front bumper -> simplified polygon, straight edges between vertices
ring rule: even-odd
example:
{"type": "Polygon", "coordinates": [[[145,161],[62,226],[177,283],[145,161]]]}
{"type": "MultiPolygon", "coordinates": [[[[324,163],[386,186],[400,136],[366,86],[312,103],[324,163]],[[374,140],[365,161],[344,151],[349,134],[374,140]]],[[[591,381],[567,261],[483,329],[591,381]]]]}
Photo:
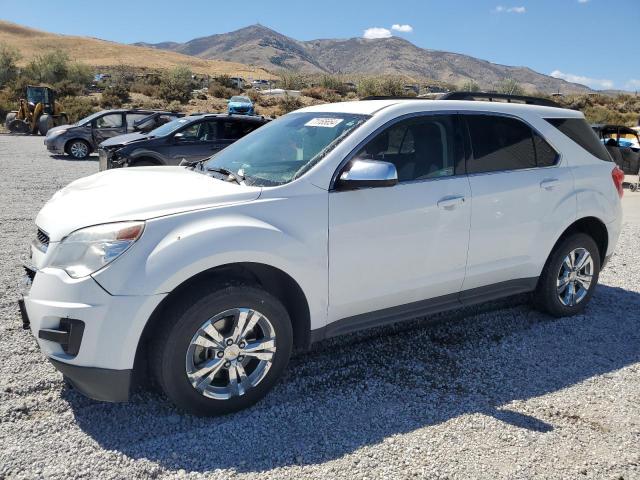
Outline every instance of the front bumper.
{"type": "Polygon", "coordinates": [[[65,141],[62,134],[61,136],[50,138],[45,138],[44,143],[47,149],[50,153],[62,155],[66,153],[64,148],[65,146],[65,141]]]}
{"type": "Polygon", "coordinates": [[[130,382],[139,340],[147,321],[155,309],[166,295],[117,296],[109,294],[91,276],[80,279],[72,279],[62,269],[44,268],[36,273],[31,289],[24,297],[23,323],[28,325],[45,355],[80,391],[92,398],[115,401],[125,399],[125,385],[130,382]]]}

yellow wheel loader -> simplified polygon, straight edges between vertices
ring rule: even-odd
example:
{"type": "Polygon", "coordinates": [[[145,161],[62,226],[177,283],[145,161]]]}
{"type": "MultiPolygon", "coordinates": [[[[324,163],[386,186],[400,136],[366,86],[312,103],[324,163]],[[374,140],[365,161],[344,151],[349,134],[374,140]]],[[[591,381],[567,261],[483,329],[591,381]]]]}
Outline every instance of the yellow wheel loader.
{"type": "Polygon", "coordinates": [[[67,114],[62,111],[62,105],[55,100],[55,91],[49,87],[41,86],[30,86],[26,88],[26,97],[19,100],[19,106],[17,111],[9,112],[6,117],[5,126],[11,133],[36,134],[46,135],[47,131],[54,126],[68,124],[67,114]]]}

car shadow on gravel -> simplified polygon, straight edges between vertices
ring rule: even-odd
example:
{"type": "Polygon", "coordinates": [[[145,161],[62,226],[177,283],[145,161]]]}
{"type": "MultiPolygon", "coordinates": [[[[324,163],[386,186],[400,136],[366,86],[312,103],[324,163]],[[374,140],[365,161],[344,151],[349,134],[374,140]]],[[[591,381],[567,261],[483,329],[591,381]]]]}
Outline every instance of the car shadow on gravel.
{"type": "Polygon", "coordinates": [[[59,160],[71,162],[75,162],[94,161],[96,162],[100,160],[99,159],[98,155],[90,155],[87,157],[83,159],[77,159],[72,157],[68,155],[50,155],[50,159],[51,158],[55,160],[59,160]]]}
{"type": "Polygon", "coordinates": [[[62,393],[73,409],[78,426],[94,438],[102,447],[135,458],[146,458],[166,468],[203,472],[218,469],[234,469],[241,472],[257,472],[289,465],[322,463],[380,443],[393,436],[448,421],[464,414],[482,414],[541,435],[554,429],[553,422],[559,412],[550,410],[543,420],[502,407],[512,402],[548,394],[640,361],[640,293],[601,285],[584,315],[557,320],[530,309],[524,296],[432,317],[365,332],[322,342],[309,352],[294,356],[287,374],[267,398],[249,410],[218,418],[199,418],[178,413],[162,396],[147,392],[136,395],[132,403],[117,405],[94,402],[69,389],[62,393]]]}

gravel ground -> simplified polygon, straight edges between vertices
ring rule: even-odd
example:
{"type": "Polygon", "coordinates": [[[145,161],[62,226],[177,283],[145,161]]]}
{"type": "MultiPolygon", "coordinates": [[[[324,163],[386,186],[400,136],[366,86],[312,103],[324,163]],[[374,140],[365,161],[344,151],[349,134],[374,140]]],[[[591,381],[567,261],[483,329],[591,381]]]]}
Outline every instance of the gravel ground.
{"type": "MultiPolygon", "coordinates": [[[[46,155],[41,138],[0,136],[0,478],[328,478],[569,478],[640,479],[640,217],[626,223],[618,248],[585,315],[558,321],[531,310],[525,296],[429,318],[448,322],[416,321],[327,341],[292,359],[287,376],[265,400],[247,411],[221,418],[201,419],[178,413],[157,393],[140,393],[128,404],[96,403],[65,387],[60,376],[44,359],[29,332],[22,331],[16,303],[21,275],[20,260],[35,232],[33,219],[44,202],[58,189],[72,180],[97,171],[97,158],[77,162],[46,155]]],[[[640,209],[640,194],[627,193],[624,209],[640,209]]]]}

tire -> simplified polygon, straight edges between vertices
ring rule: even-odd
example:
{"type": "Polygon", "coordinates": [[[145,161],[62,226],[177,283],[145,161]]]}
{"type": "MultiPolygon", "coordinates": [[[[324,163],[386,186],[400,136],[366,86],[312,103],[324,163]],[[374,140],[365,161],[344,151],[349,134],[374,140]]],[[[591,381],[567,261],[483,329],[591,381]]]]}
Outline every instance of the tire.
{"type": "Polygon", "coordinates": [[[16,116],[17,116],[17,112],[8,112],[5,119],[5,127],[8,131],[9,130],[9,126],[12,121],[15,120],[16,116]]]}
{"type": "Polygon", "coordinates": [[[544,268],[534,295],[535,304],[541,310],[555,317],[573,316],[582,312],[590,300],[598,281],[601,263],[599,249],[591,236],[583,233],[575,233],[562,240],[551,254],[544,268]],[[575,262],[579,262],[583,252],[587,252],[589,257],[586,261],[585,266],[576,271],[569,267],[575,267],[575,262]],[[585,282],[590,276],[589,288],[585,282]],[[562,286],[566,281],[566,289],[562,286]],[[575,296],[571,295],[573,289],[575,296]]]}
{"type": "Polygon", "coordinates": [[[156,337],[151,344],[149,360],[155,379],[167,397],[180,409],[199,416],[209,416],[231,413],[251,406],[264,397],[282,375],[288,363],[292,348],[292,329],[289,315],[280,301],[259,287],[246,285],[220,287],[214,290],[195,290],[177,301],[166,313],[156,337]],[[255,325],[245,337],[246,344],[235,333],[234,329],[243,310],[247,314],[245,326],[250,326],[257,311],[260,315],[255,325]],[[243,349],[254,348],[262,342],[268,347],[252,352],[243,349]],[[233,384],[232,378],[244,378],[243,382],[233,384]],[[215,336],[204,334],[204,327],[210,333],[213,327],[215,336]],[[273,338],[276,342],[267,342],[265,338],[273,338]]]}
{"type": "Polygon", "coordinates": [[[42,114],[38,120],[38,126],[37,124],[38,131],[41,135],[45,136],[50,128],[54,127],[54,118],[47,114],[42,114]]]}
{"type": "Polygon", "coordinates": [[[638,188],[637,184],[633,183],[629,185],[629,188],[631,192],[635,192],[638,188]]]}
{"type": "Polygon", "coordinates": [[[69,141],[66,145],[66,151],[68,155],[75,159],[79,160],[87,158],[90,154],[91,150],[89,143],[84,140],[80,139],[76,139],[69,141]]]}

